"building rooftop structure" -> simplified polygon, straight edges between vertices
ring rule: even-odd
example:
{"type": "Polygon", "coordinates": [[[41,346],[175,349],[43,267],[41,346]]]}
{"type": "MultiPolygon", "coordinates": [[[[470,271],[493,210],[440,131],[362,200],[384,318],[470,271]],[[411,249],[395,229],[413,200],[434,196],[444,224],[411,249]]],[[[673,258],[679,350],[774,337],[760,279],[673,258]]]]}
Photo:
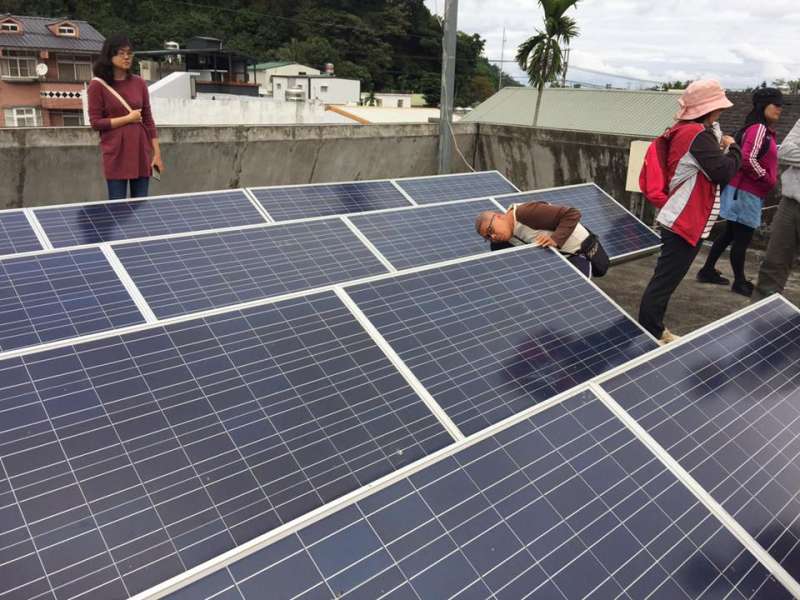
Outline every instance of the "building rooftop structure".
{"type": "Polygon", "coordinates": [[[0,14],[0,22],[18,23],[18,31],[4,31],[0,38],[0,47],[9,48],[51,50],[64,50],[96,53],[100,51],[105,38],[95,28],[85,21],[66,18],[50,18],[31,16],[21,16],[9,14],[0,14]],[[66,28],[59,33],[59,26],[66,28]]]}

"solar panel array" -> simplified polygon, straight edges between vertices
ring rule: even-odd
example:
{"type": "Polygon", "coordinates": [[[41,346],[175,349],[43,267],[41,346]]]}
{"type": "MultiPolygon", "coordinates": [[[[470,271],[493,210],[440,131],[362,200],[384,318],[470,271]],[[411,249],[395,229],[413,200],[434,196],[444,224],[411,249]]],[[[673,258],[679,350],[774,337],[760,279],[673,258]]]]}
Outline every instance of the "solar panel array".
{"type": "Polygon", "coordinates": [[[26,217],[22,211],[10,211],[6,212],[0,212],[0,256],[10,254],[41,250],[42,246],[26,217]]]}
{"type": "Polygon", "coordinates": [[[660,237],[621,205],[615,201],[602,190],[594,184],[588,184],[533,192],[527,192],[497,199],[504,204],[531,202],[543,202],[574,207],[581,211],[581,223],[588,228],[599,237],[605,250],[611,258],[618,259],[644,252],[657,250],[660,245],[660,237]]]}
{"type": "MultiPolygon", "coordinates": [[[[497,172],[397,181],[417,203],[446,205],[415,207],[390,181],[330,185],[337,191],[319,205],[291,194],[282,210],[313,220],[142,241],[0,260],[0,294],[13,309],[1,310],[0,358],[0,600],[131,597],[201,564],[210,575],[172,595],[173,600],[283,598],[615,598],[791,598],[800,588],[777,564],[799,577],[797,521],[800,517],[800,472],[796,468],[800,388],[800,312],[780,299],[763,303],[702,335],[638,359],[655,341],[555,252],[531,247],[493,254],[473,231],[476,213],[493,207],[489,200],[459,201],[516,191],[497,172]],[[357,215],[380,207],[387,184],[403,198],[402,208],[357,215]],[[292,292],[293,299],[211,312],[207,310],[292,292]],[[245,557],[219,570],[221,554],[254,540],[245,557]],[[132,296],[159,318],[182,316],[170,323],[147,325],[132,296]],[[386,271],[451,259],[451,264],[394,275],[386,271]],[[63,338],[50,349],[12,350],[63,338]],[[689,479],[694,477],[723,508],[707,498],[689,479]],[[291,521],[293,534],[276,533],[276,528],[291,521]],[[99,334],[79,343],[68,339],[88,333],[99,334]],[[734,517],[754,539],[735,529],[734,517]],[[333,213],[350,217],[316,220],[333,213]]],[[[177,199],[105,203],[92,219],[79,210],[50,220],[56,246],[240,226],[242,214],[265,219],[243,191],[248,206],[177,199]]],[[[556,190],[562,204],[580,205],[586,225],[610,221],[608,246],[623,254],[641,251],[649,238],[613,237],[631,216],[593,185],[556,190]]],[[[22,212],[25,223],[12,238],[21,249],[34,232],[22,212]]]]}
{"type": "Polygon", "coordinates": [[[736,319],[670,352],[662,354],[604,383],[603,387],[624,408],[794,577],[800,581],[800,464],[800,312],[780,298],[763,305],[743,319],[736,319]]]}
{"type": "Polygon", "coordinates": [[[456,424],[466,434],[473,433],[581,383],[656,347],[656,342],[554,251],[527,247],[519,251],[346,288],[348,293],[456,424]]]}
{"type": "Polygon", "coordinates": [[[265,219],[241,189],[218,192],[176,196],[162,196],[144,200],[122,201],[34,209],[34,213],[55,248],[145,237],[264,223],[265,219]]]}
{"type": "Polygon", "coordinates": [[[270,600],[341,598],[426,599],[461,598],[518,600],[645,598],[668,600],[726,598],[775,600],[792,598],[716,518],[590,393],[583,393],[430,466],[168,597],[172,600],[260,600],[268,589],[270,600]]]}
{"type": "Polygon", "coordinates": [[[397,184],[412,198],[419,204],[426,204],[438,202],[459,200],[475,198],[483,198],[518,192],[519,190],[506,179],[496,171],[489,171],[448,176],[427,177],[397,180],[397,184]]]}
{"type": "Polygon", "coordinates": [[[93,248],[69,252],[61,252],[0,260],[0,352],[117,328],[144,322],[144,317],[133,301],[122,283],[100,250],[93,248]]]}
{"type": "Polygon", "coordinates": [[[311,217],[337,215],[381,209],[402,207],[411,205],[405,197],[390,181],[363,182],[260,188],[249,188],[252,193],[275,221],[281,221],[311,217]]]}
{"type": "Polygon", "coordinates": [[[125,598],[150,587],[452,442],[451,437],[333,293],[313,296],[28,355],[0,362],[0,447],[4,471],[0,475],[0,550],[5,559],[0,565],[0,598],[68,597],[125,598]]]}
{"type": "Polygon", "coordinates": [[[121,261],[154,312],[160,319],[333,284],[387,272],[386,268],[340,219],[281,225],[179,238],[147,241],[116,246],[115,250],[121,261]]]}

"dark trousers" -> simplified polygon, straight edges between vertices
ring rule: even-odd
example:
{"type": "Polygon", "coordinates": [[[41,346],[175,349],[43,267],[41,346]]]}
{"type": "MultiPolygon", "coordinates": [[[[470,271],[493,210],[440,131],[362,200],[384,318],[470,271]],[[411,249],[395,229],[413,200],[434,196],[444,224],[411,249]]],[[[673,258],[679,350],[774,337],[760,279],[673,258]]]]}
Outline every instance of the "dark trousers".
{"type": "Polygon", "coordinates": [[[753,303],[775,293],[782,293],[800,248],[800,200],[784,197],[781,200],[770,228],[770,236],[765,256],[760,268],[756,285],[752,297],[753,303]]]}
{"type": "Polygon", "coordinates": [[[746,281],[745,270],[746,253],[754,233],[754,228],[732,221],[727,221],[724,232],[714,241],[702,270],[710,274],[714,273],[716,263],[726,248],[731,244],[730,261],[736,282],[742,283],[746,281]]]}
{"type": "Polygon", "coordinates": [[[144,197],[148,195],[149,183],[149,177],[142,177],[135,179],[127,180],[123,179],[113,180],[107,180],[108,195],[110,200],[124,199],[128,197],[128,187],[130,187],[130,198],[144,197]]]}
{"type": "Polygon", "coordinates": [[[681,237],[666,229],[661,230],[662,247],[653,276],[645,290],[640,304],[639,315],[639,323],[656,338],[660,338],[664,330],[663,320],[671,296],[686,275],[699,250],[701,243],[692,246],[681,237]]]}

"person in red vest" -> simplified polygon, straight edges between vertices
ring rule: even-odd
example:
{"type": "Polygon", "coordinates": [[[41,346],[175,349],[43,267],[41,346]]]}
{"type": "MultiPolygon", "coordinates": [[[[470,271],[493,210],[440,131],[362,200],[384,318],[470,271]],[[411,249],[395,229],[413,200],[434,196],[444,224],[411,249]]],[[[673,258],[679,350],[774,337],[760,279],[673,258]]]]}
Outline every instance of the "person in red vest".
{"type": "Polygon", "coordinates": [[[94,77],[88,88],[88,109],[91,127],[100,133],[100,146],[102,154],[104,175],[107,181],[109,199],[126,199],[129,187],[131,197],[142,197],[148,194],[149,180],[155,167],[161,173],[164,169],[157,131],[151,112],[147,85],[143,79],[131,73],[133,51],[129,39],[121,34],[114,34],[105,40],[100,56],[93,67],[94,77]]]}
{"type": "Polygon", "coordinates": [[[663,344],[678,339],[664,325],[663,320],[671,296],[687,273],[698,252],[703,239],[707,238],[719,214],[719,189],[730,181],[738,171],[741,161],[741,152],[733,137],[722,134],[717,122],[722,112],[733,105],[718,82],[711,80],[699,80],[689,85],[679,100],[680,109],[676,116],[676,122],[667,134],[669,145],[666,176],[669,183],[669,195],[657,218],[661,230],[662,248],[652,277],[646,288],[640,303],[639,323],[663,344]]]}

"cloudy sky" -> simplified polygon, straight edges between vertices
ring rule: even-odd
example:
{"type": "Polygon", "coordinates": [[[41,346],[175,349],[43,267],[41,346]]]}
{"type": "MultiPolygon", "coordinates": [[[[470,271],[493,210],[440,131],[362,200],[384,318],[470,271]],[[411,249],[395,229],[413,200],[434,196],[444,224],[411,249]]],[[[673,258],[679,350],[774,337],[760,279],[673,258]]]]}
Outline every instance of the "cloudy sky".
{"type": "MultiPolygon", "coordinates": [[[[742,88],[778,78],[800,79],[800,0],[582,0],[569,14],[577,19],[582,35],[572,43],[571,66],[629,77],[658,81],[707,77],[719,78],[727,88],[742,88]]],[[[506,27],[505,59],[513,59],[518,45],[541,24],[541,11],[537,0],[459,0],[459,30],[478,33],[487,41],[486,56],[494,60],[501,58],[502,32],[506,27]]],[[[569,72],[569,79],[594,83],[611,81],[624,87],[626,80],[611,78],[576,69],[569,72]]],[[[444,12],[444,0],[425,0],[432,11],[444,12]]],[[[506,71],[522,79],[522,72],[514,65],[506,63],[506,71]]],[[[639,87],[638,82],[630,81],[631,87],[639,87]]]]}

